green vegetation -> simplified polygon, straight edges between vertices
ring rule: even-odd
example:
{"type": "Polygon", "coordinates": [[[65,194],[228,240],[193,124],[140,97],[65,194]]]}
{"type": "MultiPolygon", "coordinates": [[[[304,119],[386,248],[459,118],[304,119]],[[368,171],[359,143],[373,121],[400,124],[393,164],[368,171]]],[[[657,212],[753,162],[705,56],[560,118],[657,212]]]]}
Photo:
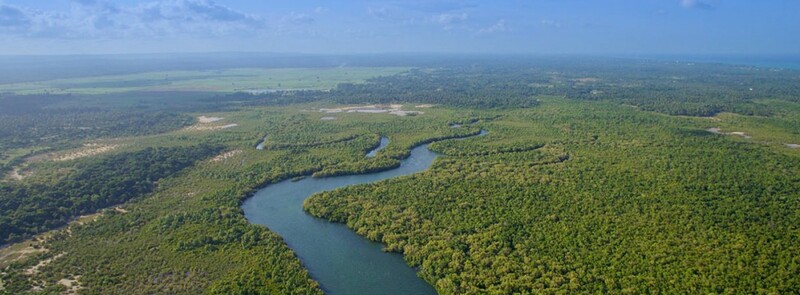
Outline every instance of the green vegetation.
{"type": "Polygon", "coordinates": [[[6,87],[0,98],[0,162],[5,170],[25,166],[28,177],[0,182],[0,239],[17,240],[66,224],[72,217],[100,211],[94,221],[81,222],[24,243],[43,250],[0,269],[0,293],[19,294],[38,289],[50,294],[70,289],[59,280],[74,280],[84,293],[321,294],[322,290],[279,236],[245,220],[239,203],[263,185],[300,176],[327,176],[378,171],[396,167],[413,146],[438,140],[429,147],[442,154],[431,170],[418,174],[319,194],[306,201],[305,209],[313,215],[344,223],[367,238],[384,243],[389,251],[398,251],[441,294],[582,293],[800,293],[800,151],[784,144],[800,144],[800,76],[795,72],[736,67],[586,59],[579,61],[544,59],[403,71],[399,69],[364,69],[351,77],[338,76],[352,69],[234,70],[220,72],[171,72],[169,84],[161,81],[165,73],[41,82],[6,87]],[[425,112],[416,116],[358,113],[319,113],[318,108],[377,103],[402,103],[404,109],[425,112]],[[56,163],[49,154],[74,151],[88,142],[119,145],[119,149],[56,163]],[[381,135],[392,141],[372,159],[363,154],[378,145],[381,135]],[[203,115],[223,118],[220,122],[200,123],[192,118],[203,115]],[[477,134],[484,129],[488,135],[461,140],[445,140],[477,134]],[[276,90],[260,93],[230,92],[258,88],[276,90]],[[253,147],[266,137],[264,151],[253,147]],[[727,134],[708,133],[708,128],[719,128],[727,134]],[[249,86],[226,84],[239,79],[249,86]]]}
{"type": "Polygon", "coordinates": [[[507,112],[502,118],[482,125],[491,132],[483,138],[435,143],[432,148],[451,155],[436,162],[430,171],[373,185],[355,186],[317,195],[306,201],[306,209],[314,215],[345,223],[364,236],[386,244],[388,250],[401,252],[410,264],[420,268],[420,274],[443,294],[524,293],[532,292],[627,293],[675,292],[750,293],[797,293],[800,237],[796,225],[800,218],[800,158],[782,146],[745,142],[703,131],[704,119],[658,116],[606,103],[579,103],[549,98],[541,107],[507,112]],[[514,149],[510,146],[544,146],[536,150],[514,149]]]}
{"type": "Polygon", "coordinates": [[[206,145],[188,148],[149,148],[135,153],[115,155],[87,163],[78,164],[74,168],[76,172],[68,175],[53,186],[36,184],[28,185],[0,184],[0,243],[6,243],[20,240],[42,231],[65,225],[70,218],[94,212],[99,209],[122,203],[136,197],[140,197],[152,191],[155,184],[159,179],[176,173],[192,164],[198,159],[206,158],[218,152],[220,148],[206,145]]]}

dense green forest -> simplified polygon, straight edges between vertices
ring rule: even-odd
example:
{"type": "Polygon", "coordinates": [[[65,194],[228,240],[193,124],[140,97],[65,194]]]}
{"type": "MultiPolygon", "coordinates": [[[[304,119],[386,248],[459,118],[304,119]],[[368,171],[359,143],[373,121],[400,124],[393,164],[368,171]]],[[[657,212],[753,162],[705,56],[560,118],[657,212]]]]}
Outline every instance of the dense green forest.
{"type": "MultiPolygon", "coordinates": [[[[308,198],[304,208],[313,215],[346,224],[362,236],[386,244],[386,250],[398,252],[441,294],[577,293],[800,293],[800,151],[790,144],[800,144],[800,72],[733,66],[632,60],[544,58],[540,59],[476,61],[413,69],[356,82],[343,82],[328,90],[282,89],[259,92],[167,91],[155,92],[121,90],[111,93],[4,93],[0,95],[0,158],[4,170],[25,167],[28,177],[0,181],[0,244],[27,239],[0,250],[0,294],[33,292],[56,293],[72,290],[62,280],[75,281],[79,292],[94,294],[212,293],[217,294],[320,294],[324,292],[279,235],[246,220],[239,204],[262,186],[300,176],[324,177],[386,170],[398,166],[413,147],[427,142],[440,156],[429,171],[372,184],[349,187],[308,198]],[[422,112],[414,117],[384,113],[320,113],[320,107],[401,103],[404,109],[422,112]],[[61,162],[37,155],[79,150],[88,143],[120,146],[115,150],[61,162]],[[363,155],[378,145],[382,136],[391,142],[372,159],[363,155]],[[4,251],[22,248],[23,258],[4,261],[4,251]],[[68,222],[78,216],[98,212],[92,221],[68,222]],[[218,117],[218,122],[200,123],[197,116],[218,117]],[[487,135],[457,140],[484,131],[487,135]],[[253,148],[263,140],[263,151],[253,148]]],[[[144,80],[101,86],[114,88],[156,82],[144,80]]]]}
{"type": "Polygon", "coordinates": [[[492,133],[481,139],[437,143],[431,147],[448,155],[427,172],[371,185],[355,186],[317,195],[306,201],[306,210],[315,215],[346,224],[366,237],[386,244],[388,250],[401,252],[410,264],[420,268],[420,275],[444,294],[501,294],[545,292],[614,293],[668,293],[688,291],[706,293],[798,293],[800,264],[800,237],[796,225],[800,220],[800,158],[749,143],[737,142],[706,132],[690,132],[684,120],[652,115],[605,104],[586,105],[552,101],[533,111],[512,111],[503,119],[484,125],[492,133]],[[532,150],[512,147],[542,147],[532,150]]]}
{"type": "Polygon", "coordinates": [[[66,224],[70,218],[94,212],[99,209],[123,203],[133,198],[143,196],[151,192],[159,179],[172,175],[189,166],[199,159],[204,159],[220,151],[220,146],[201,145],[187,148],[149,148],[137,152],[114,155],[86,163],[79,163],[72,168],[76,171],[62,178],[54,185],[41,184],[19,185],[11,183],[0,183],[0,243],[4,244],[26,238],[34,234],[66,224]]]}

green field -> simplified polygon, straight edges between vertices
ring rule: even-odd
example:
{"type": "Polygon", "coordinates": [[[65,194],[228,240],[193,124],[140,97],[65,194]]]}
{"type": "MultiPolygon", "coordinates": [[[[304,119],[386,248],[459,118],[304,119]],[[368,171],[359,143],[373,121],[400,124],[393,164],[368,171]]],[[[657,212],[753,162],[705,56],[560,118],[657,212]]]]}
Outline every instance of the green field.
{"type": "Polygon", "coordinates": [[[305,68],[265,69],[252,68],[248,69],[230,69],[199,71],[152,72],[137,74],[83,78],[63,79],[37,82],[19,83],[0,85],[0,91],[21,94],[50,93],[55,94],[63,93],[91,95],[138,91],[159,92],[179,91],[208,92],[260,91],[269,90],[292,89],[330,89],[343,82],[357,83],[376,76],[391,75],[407,70],[407,68],[373,68],[342,67],[321,69],[305,68]]]}

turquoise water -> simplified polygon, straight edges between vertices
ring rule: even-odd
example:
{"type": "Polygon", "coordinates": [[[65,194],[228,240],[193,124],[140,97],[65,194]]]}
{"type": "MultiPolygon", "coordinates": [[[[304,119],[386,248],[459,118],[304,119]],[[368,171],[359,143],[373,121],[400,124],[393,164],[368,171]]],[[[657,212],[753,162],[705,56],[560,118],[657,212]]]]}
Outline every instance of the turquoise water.
{"type": "Polygon", "coordinates": [[[412,149],[410,157],[402,161],[401,166],[391,170],[369,174],[341,176],[326,178],[307,178],[293,183],[289,180],[269,185],[244,202],[242,208],[248,220],[253,223],[264,225],[284,238],[289,247],[293,249],[313,278],[319,282],[327,294],[436,294],[432,286],[417,276],[415,270],[407,265],[400,254],[383,252],[381,244],[370,241],[358,235],[343,224],[330,222],[309,215],[302,208],[303,200],[316,193],[350,185],[364,184],[415,173],[428,169],[438,155],[428,149],[427,144],[412,149]]]}

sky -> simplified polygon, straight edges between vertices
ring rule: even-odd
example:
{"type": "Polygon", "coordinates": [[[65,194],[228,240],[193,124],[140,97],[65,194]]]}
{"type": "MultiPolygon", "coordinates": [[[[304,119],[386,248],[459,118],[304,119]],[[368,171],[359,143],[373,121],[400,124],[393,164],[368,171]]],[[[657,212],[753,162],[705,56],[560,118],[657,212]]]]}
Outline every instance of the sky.
{"type": "Polygon", "coordinates": [[[320,1],[304,0],[285,1],[203,0],[54,0],[46,1],[0,0],[0,55],[16,55],[214,52],[257,52],[335,54],[380,53],[478,53],[509,54],[752,54],[800,54],[800,0],[499,0],[489,1],[467,0],[435,0],[377,1],[355,0],[320,1]]]}

